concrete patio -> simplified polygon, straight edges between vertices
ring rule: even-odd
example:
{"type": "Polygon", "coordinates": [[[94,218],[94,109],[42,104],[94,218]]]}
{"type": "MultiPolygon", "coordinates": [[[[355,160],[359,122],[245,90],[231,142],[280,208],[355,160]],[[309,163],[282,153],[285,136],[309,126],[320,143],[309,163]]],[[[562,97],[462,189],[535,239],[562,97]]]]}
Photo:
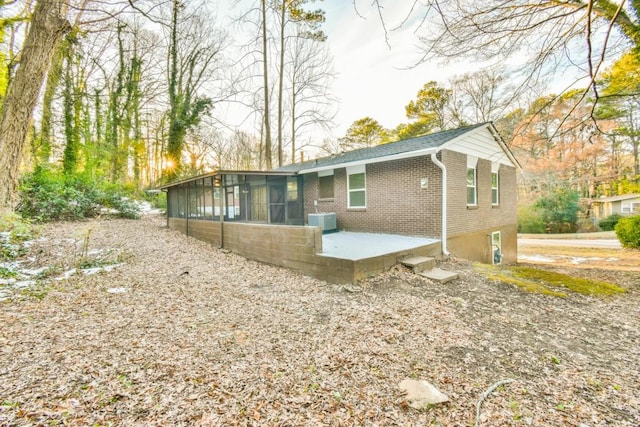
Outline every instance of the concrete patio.
{"type": "Polygon", "coordinates": [[[317,255],[356,261],[379,257],[400,252],[411,252],[412,250],[435,244],[440,242],[440,240],[428,238],[386,234],[366,233],[341,231],[333,233],[325,234],[322,237],[322,252],[317,255]]]}

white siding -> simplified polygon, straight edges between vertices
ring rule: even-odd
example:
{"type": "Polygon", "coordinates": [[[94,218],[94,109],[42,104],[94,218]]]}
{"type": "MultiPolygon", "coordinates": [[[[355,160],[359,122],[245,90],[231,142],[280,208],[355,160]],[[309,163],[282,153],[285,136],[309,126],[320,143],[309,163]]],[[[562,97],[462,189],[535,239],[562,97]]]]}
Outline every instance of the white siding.
{"type": "Polygon", "coordinates": [[[503,149],[490,132],[487,127],[482,127],[468,132],[453,140],[445,144],[442,148],[472,156],[510,166],[515,166],[511,161],[503,149]]]}

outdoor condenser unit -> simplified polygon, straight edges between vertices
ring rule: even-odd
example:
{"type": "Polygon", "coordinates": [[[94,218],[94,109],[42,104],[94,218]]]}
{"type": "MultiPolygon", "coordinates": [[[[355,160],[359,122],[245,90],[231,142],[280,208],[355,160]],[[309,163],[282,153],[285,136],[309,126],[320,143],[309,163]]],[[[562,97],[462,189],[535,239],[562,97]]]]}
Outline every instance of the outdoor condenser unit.
{"type": "Polygon", "coordinates": [[[320,227],[323,233],[330,232],[336,230],[337,226],[336,219],[336,213],[317,213],[313,214],[309,214],[308,217],[309,226],[316,226],[320,227]]]}

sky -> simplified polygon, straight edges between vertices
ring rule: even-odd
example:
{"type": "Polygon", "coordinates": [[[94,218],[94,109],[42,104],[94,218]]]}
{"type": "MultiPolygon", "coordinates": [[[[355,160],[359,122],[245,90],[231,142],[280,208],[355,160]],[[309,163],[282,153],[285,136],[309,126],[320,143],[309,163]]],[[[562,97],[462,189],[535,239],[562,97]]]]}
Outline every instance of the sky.
{"type": "MultiPolygon", "coordinates": [[[[435,64],[423,64],[413,67],[420,57],[416,36],[413,32],[418,22],[408,22],[399,30],[388,32],[389,46],[385,40],[385,33],[375,8],[371,6],[369,1],[357,2],[358,14],[351,1],[339,0],[326,0],[320,4],[326,12],[326,21],[324,28],[328,36],[327,42],[334,61],[336,80],[333,86],[333,92],[341,100],[336,122],[336,136],[342,136],[346,130],[355,120],[368,116],[375,119],[387,128],[393,129],[399,124],[408,120],[405,115],[405,106],[416,97],[417,92],[426,83],[433,80],[443,83],[452,75],[452,70],[435,64]]],[[[391,28],[401,22],[410,7],[406,2],[393,2],[384,10],[387,27],[391,28]]]]}
{"type": "MultiPolygon", "coordinates": [[[[328,37],[326,42],[333,61],[335,80],[330,92],[339,100],[332,135],[325,135],[340,139],[354,121],[368,116],[376,120],[387,129],[394,129],[398,124],[408,122],[405,113],[405,106],[416,97],[423,85],[434,80],[444,87],[452,77],[478,70],[481,65],[467,61],[446,65],[433,62],[420,63],[421,52],[417,35],[424,31],[424,8],[411,12],[411,2],[399,0],[385,1],[383,13],[387,30],[387,41],[384,29],[372,0],[324,0],[307,3],[306,9],[319,8],[325,11],[326,21],[322,27],[328,37]],[[399,23],[404,23],[399,29],[393,30],[399,23]]],[[[562,91],[576,80],[573,73],[566,72],[561,76],[556,76],[551,90],[562,91]]],[[[218,13],[236,14],[237,10],[225,10],[225,6],[219,6],[218,13]]],[[[517,69],[521,58],[514,58],[508,68],[517,69]]],[[[221,5],[232,0],[221,0],[221,5]]]]}
{"type": "MultiPolygon", "coordinates": [[[[429,64],[423,64],[410,69],[420,56],[416,36],[413,31],[422,15],[414,14],[414,22],[407,22],[400,30],[388,32],[389,46],[385,40],[385,32],[375,9],[371,4],[371,0],[326,0],[308,4],[307,9],[320,8],[325,11],[326,21],[322,27],[328,38],[326,42],[333,60],[335,80],[330,92],[339,100],[332,137],[343,137],[347,129],[355,120],[369,116],[375,119],[386,128],[393,129],[399,124],[408,121],[405,115],[405,106],[416,97],[417,92],[426,83],[433,80],[443,83],[452,75],[451,69],[429,64]]],[[[384,11],[386,25],[391,28],[403,20],[411,5],[403,1],[391,1],[384,11]]],[[[218,4],[218,15],[236,15],[239,9],[225,6],[225,0],[218,4]]]]}

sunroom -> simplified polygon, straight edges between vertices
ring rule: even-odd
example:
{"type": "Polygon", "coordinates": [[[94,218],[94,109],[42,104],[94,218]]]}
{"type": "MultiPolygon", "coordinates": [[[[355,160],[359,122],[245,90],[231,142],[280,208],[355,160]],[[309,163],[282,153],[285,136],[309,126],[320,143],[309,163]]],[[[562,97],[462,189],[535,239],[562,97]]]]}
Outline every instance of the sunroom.
{"type": "Polygon", "coordinates": [[[302,178],[294,173],[255,171],[217,171],[165,185],[159,188],[167,192],[167,215],[169,222],[172,218],[190,220],[237,222],[249,222],[269,224],[304,225],[302,178]]]}

